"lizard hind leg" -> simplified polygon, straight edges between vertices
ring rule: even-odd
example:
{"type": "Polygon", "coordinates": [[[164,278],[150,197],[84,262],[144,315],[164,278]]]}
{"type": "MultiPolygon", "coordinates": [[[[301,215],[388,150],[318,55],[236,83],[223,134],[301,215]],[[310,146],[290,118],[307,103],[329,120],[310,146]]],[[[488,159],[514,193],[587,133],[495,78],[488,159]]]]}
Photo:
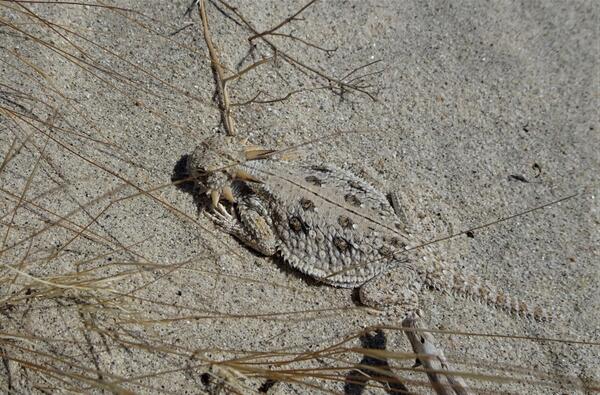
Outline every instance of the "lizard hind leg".
{"type": "Polygon", "coordinates": [[[362,305],[367,306],[394,316],[400,316],[419,311],[419,296],[421,289],[421,282],[411,276],[407,276],[411,271],[391,271],[384,275],[378,276],[367,282],[362,285],[359,290],[359,297],[362,305]],[[389,277],[402,277],[398,279],[389,277]]]}

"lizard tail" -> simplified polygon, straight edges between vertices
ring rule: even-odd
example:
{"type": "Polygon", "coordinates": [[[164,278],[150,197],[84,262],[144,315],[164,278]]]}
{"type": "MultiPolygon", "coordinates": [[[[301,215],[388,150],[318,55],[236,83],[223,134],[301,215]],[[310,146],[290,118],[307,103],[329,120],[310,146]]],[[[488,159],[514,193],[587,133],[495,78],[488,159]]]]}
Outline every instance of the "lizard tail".
{"type": "Polygon", "coordinates": [[[506,292],[499,290],[490,284],[483,281],[473,274],[467,274],[455,273],[446,269],[437,268],[427,272],[425,279],[425,283],[430,287],[440,291],[446,291],[477,301],[484,303],[507,312],[513,315],[530,319],[540,322],[549,322],[557,318],[554,314],[540,306],[530,305],[506,292]]]}

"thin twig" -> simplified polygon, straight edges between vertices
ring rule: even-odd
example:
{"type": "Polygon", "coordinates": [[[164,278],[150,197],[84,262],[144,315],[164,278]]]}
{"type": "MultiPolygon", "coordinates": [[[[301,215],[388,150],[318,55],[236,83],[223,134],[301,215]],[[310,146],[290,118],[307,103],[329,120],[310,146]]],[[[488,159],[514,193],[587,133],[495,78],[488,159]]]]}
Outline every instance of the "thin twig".
{"type": "Polygon", "coordinates": [[[373,61],[360,66],[359,66],[348,73],[343,77],[342,76],[342,80],[345,80],[352,75],[362,69],[366,68],[370,66],[378,63],[382,61],[381,59],[378,59],[373,61]]]}
{"type": "MultiPolygon", "coordinates": [[[[331,89],[339,88],[342,93],[345,91],[354,91],[362,93],[366,95],[373,101],[377,101],[377,98],[371,93],[362,87],[351,84],[349,84],[341,79],[330,76],[312,66],[310,66],[302,62],[290,55],[282,51],[270,40],[266,38],[264,34],[259,33],[253,25],[241,14],[237,8],[229,4],[224,0],[218,0],[220,4],[221,4],[229,10],[252,32],[266,44],[279,56],[289,64],[296,67],[303,72],[313,74],[326,80],[331,85],[331,89]]],[[[351,71],[349,75],[353,74],[358,70],[370,65],[369,64],[361,66],[351,71]]]]}
{"type": "Polygon", "coordinates": [[[203,28],[203,34],[209,53],[218,89],[218,94],[220,101],[219,105],[220,107],[222,118],[227,134],[231,136],[236,135],[235,128],[231,114],[230,100],[227,85],[227,79],[224,75],[223,67],[219,61],[217,51],[213,44],[209,29],[208,18],[206,12],[205,0],[201,0],[198,2],[199,8],[199,13],[203,28]]]}
{"type": "Polygon", "coordinates": [[[250,65],[246,67],[242,70],[234,75],[225,78],[224,83],[228,83],[229,81],[234,80],[239,78],[244,74],[259,66],[268,62],[274,59],[274,56],[266,58],[265,58],[250,65]]]}
{"type": "Polygon", "coordinates": [[[299,93],[327,89],[331,88],[328,86],[320,86],[322,87],[307,88],[299,89],[288,92],[285,96],[277,98],[265,100],[258,100],[259,96],[263,95],[266,93],[260,90],[254,97],[249,100],[239,103],[233,103],[232,106],[236,107],[243,106],[251,104],[270,104],[287,100],[292,96],[299,93]]]}
{"type": "Polygon", "coordinates": [[[291,34],[283,33],[278,33],[274,32],[270,35],[275,36],[284,37],[301,42],[303,44],[316,49],[324,52],[328,54],[330,54],[337,51],[338,47],[331,49],[321,47],[317,45],[299,37],[295,36],[291,34]]]}
{"type": "Polygon", "coordinates": [[[301,13],[317,1],[315,0],[311,0],[299,10],[294,14],[290,16],[273,28],[268,30],[261,33],[256,33],[247,40],[251,42],[257,38],[262,38],[263,36],[271,34],[293,20],[301,13]]]}

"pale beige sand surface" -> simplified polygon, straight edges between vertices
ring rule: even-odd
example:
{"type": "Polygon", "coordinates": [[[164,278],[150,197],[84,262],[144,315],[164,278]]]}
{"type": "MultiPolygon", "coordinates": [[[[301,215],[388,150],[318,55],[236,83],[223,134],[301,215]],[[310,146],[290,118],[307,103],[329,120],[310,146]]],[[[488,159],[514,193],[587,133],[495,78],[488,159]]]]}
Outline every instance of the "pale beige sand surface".
{"type": "MultiPolygon", "coordinates": [[[[278,259],[260,257],[214,227],[199,211],[187,185],[173,185],[185,158],[202,139],[222,131],[214,80],[196,9],[184,19],[188,1],[128,1],[94,6],[0,2],[0,356],[0,391],[11,393],[78,392],[201,393],[228,379],[238,392],[297,393],[395,393],[375,380],[358,386],[355,363],[390,366],[392,376],[416,393],[429,392],[426,375],[408,371],[414,360],[403,332],[393,328],[351,338],[370,325],[400,326],[401,317],[390,314],[374,315],[355,305],[352,291],[323,286],[290,270],[278,259]],[[390,353],[368,358],[356,347],[383,348],[390,353]],[[215,361],[229,361],[227,367],[211,367],[215,361]]],[[[304,160],[335,163],[365,176],[382,189],[399,193],[409,225],[425,239],[440,238],[577,193],[572,199],[435,245],[445,257],[512,294],[555,311],[559,319],[549,323],[531,322],[456,296],[426,291],[421,300],[427,327],[451,332],[435,335],[456,370],[477,375],[466,378],[475,393],[592,393],[600,378],[598,185],[599,155],[599,2],[473,2],[320,1],[312,5],[280,31],[332,51],[323,51],[286,36],[269,37],[281,51],[322,74],[338,80],[360,66],[381,60],[354,73],[347,80],[371,73],[360,80],[377,99],[353,90],[340,95],[324,88],[328,81],[300,66],[292,66],[281,54],[230,84],[231,102],[266,101],[289,96],[286,100],[233,107],[237,133],[267,147],[283,148],[320,138],[297,153],[304,160]]],[[[232,11],[209,3],[210,29],[225,69],[237,71],[273,53],[262,44],[250,52],[248,29],[232,11]]],[[[235,9],[260,32],[275,26],[306,3],[291,1],[238,1],[235,9]]],[[[399,273],[385,275],[393,285],[399,273]]]]}

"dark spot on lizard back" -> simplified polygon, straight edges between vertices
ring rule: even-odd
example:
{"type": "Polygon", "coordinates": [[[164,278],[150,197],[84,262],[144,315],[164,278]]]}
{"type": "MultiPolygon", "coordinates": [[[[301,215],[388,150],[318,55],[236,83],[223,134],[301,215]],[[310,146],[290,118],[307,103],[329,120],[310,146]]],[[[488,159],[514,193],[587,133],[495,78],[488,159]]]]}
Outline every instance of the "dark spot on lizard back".
{"type": "Polygon", "coordinates": [[[344,196],[345,201],[348,203],[349,203],[354,206],[359,207],[363,204],[362,203],[359,198],[355,195],[349,193],[344,196]]]}
{"type": "Polygon", "coordinates": [[[305,180],[306,181],[312,184],[320,187],[321,185],[322,187],[322,180],[315,176],[311,175],[306,177],[305,180]]]}
{"type": "Polygon", "coordinates": [[[314,165],[310,167],[312,168],[310,169],[323,173],[330,173],[331,171],[330,169],[324,166],[320,165],[314,165]]]}
{"type": "Polygon", "coordinates": [[[345,216],[339,216],[338,218],[338,222],[342,228],[346,229],[350,229],[352,228],[354,224],[352,220],[349,218],[345,216]]]}
{"type": "Polygon", "coordinates": [[[310,200],[305,198],[301,198],[300,200],[300,204],[302,208],[306,211],[313,211],[315,207],[315,206],[314,202],[310,200]]]}
{"type": "Polygon", "coordinates": [[[337,249],[341,252],[346,252],[349,248],[350,247],[349,244],[344,238],[340,237],[334,237],[333,240],[333,242],[337,249]]]}
{"type": "Polygon", "coordinates": [[[389,241],[391,245],[397,249],[402,249],[406,247],[406,243],[404,243],[401,239],[396,237],[392,237],[389,241]]]}
{"type": "Polygon", "coordinates": [[[391,258],[393,257],[393,253],[392,249],[385,245],[378,249],[379,254],[384,257],[387,258],[391,258]]]}
{"type": "Polygon", "coordinates": [[[293,216],[289,218],[289,225],[291,229],[295,232],[298,232],[303,231],[304,233],[308,233],[309,228],[308,227],[300,218],[296,216],[293,216]]]}
{"type": "Polygon", "coordinates": [[[354,180],[350,180],[349,182],[348,180],[348,185],[352,188],[358,190],[362,192],[369,192],[364,188],[365,187],[358,182],[359,181],[354,180]]]}

